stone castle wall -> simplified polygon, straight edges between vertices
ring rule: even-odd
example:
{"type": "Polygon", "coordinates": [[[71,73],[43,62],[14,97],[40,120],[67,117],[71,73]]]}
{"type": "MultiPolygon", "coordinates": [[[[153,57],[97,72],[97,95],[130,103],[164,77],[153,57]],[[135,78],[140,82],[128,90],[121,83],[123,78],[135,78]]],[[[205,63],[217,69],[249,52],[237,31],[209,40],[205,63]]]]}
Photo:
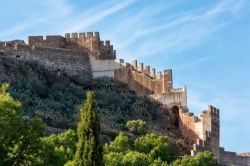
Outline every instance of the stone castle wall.
{"type": "Polygon", "coordinates": [[[0,47],[0,50],[6,53],[7,56],[10,57],[17,59],[15,60],[32,61],[36,61],[45,66],[45,68],[49,70],[50,71],[55,71],[59,74],[64,73],[73,78],[78,79],[76,80],[80,82],[78,83],[84,82],[91,79],[92,77],[91,68],[89,58],[89,56],[87,52],[83,50],[74,50],[58,48],[36,46],[32,46],[16,43],[17,44],[8,43],[8,46],[0,47]]]}
{"type": "MultiPolygon", "coordinates": [[[[137,66],[137,61],[133,61],[132,64],[125,63],[126,68],[119,68],[121,69],[115,71],[115,78],[120,81],[128,85],[128,87],[132,90],[133,90],[139,95],[161,94],[162,93],[169,92],[172,87],[172,70],[165,70],[163,76],[161,72],[159,72],[156,77],[155,73],[155,69],[152,69],[152,73],[150,70],[150,66],[146,66],[145,70],[143,66],[145,64],[141,63],[137,66]]],[[[123,61],[122,59],[120,63],[124,63],[124,59],[123,61]]]]}
{"type": "Polygon", "coordinates": [[[219,151],[220,149],[220,159],[219,159],[221,163],[223,163],[227,165],[242,166],[250,166],[250,154],[248,153],[240,153],[238,154],[234,152],[225,151],[224,148],[220,148],[219,151]]]}
{"type": "Polygon", "coordinates": [[[177,106],[183,108],[187,108],[187,88],[185,87],[177,89],[174,89],[173,86],[172,69],[164,70],[163,75],[162,72],[157,72],[157,75],[155,68],[150,69],[150,66],[146,66],[144,69],[144,64],[142,63],[137,64],[136,60],[132,61],[132,63],[127,63],[122,59],[120,59],[119,62],[124,67],[118,68],[120,69],[115,70],[115,78],[121,82],[127,85],[127,86],[130,90],[135,91],[136,94],[140,96],[146,95],[162,103],[171,109],[173,106],[177,106]]]}
{"type": "Polygon", "coordinates": [[[88,32],[87,35],[84,33],[71,33],[73,34],[67,33],[66,32],[65,37],[59,36],[46,36],[45,38],[42,36],[29,36],[28,38],[28,42],[30,46],[34,45],[47,47],[60,48],[74,49],[83,48],[88,50],[91,55],[97,59],[105,60],[110,59],[116,59],[116,52],[113,48],[113,45],[110,45],[110,41],[101,41],[99,36],[99,32],[95,32],[95,36],[92,32],[88,32]]]}
{"type": "Polygon", "coordinates": [[[183,136],[190,139],[193,143],[193,144],[200,143],[196,145],[194,145],[195,147],[193,153],[195,153],[197,148],[198,147],[202,147],[199,145],[203,145],[199,142],[202,141],[206,149],[212,151],[218,158],[219,156],[219,145],[220,133],[219,128],[220,124],[219,119],[219,110],[216,108],[212,106],[208,106],[208,109],[202,112],[199,116],[199,117],[193,115],[195,114],[186,111],[180,110],[179,112],[180,120],[179,127],[183,136]],[[209,143],[209,146],[205,145],[209,143]]]}
{"type": "Polygon", "coordinates": [[[47,36],[46,35],[45,40],[43,36],[29,36],[28,38],[28,42],[30,46],[34,45],[47,47],[60,48],[66,48],[66,39],[64,37],[60,36],[47,36]]]}
{"type": "Polygon", "coordinates": [[[199,117],[193,116],[193,114],[189,112],[187,112],[180,110],[180,120],[181,118],[180,129],[181,131],[183,136],[193,141],[193,149],[191,150],[191,154],[193,157],[196,153],[205,151],[207,150],[213,152],[214,155],[218,158],[219,162],[224,164],[227,166],[231,165],[238,166],[249,166],[250,164],[250,153],[242,153],[238,154],[234,152],[225,151],[224,148],[220,148],[220,121],[219,110],[213,106],[209,106],[208,109],[202,112],[199,117]]]}

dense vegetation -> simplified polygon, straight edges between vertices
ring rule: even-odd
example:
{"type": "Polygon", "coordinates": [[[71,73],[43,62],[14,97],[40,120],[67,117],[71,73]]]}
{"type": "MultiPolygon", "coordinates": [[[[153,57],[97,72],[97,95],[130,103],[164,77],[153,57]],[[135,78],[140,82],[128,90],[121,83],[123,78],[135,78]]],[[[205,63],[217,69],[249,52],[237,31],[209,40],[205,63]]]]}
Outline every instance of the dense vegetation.
{"type": "Polygon", "coordinates": [[[65,132],[57,135],[55,135],[53,134],[47,137],[43,137],[41,138],[42,144],[43,149],[42,147],[43,152],[40,160],[43,161],[39,164],[42,166],[61,166],[65,164],[68,161],[72,160],[74,156],[76,149],[77,135],[75,131],[70,129],[65,132]]]}
{"type": "Polygon", "coordinates": [[[169,142],[169,138],[166,136],[158,136],[152,133],[144,135],[135,139],[130,138],[126,135],[124,133],[120,133],[115,139],[115,140],[105,145],[104,149],[105,151],[104,159],[107,166],[114,166],[118,165],[122,166],[131,165],[149,165],[154,163],[158,163],[165,164],[170,163],[177,158],[176,150],[173,145],[169,142]]]}
{"type": "Polygon", "coordinates": [[[99,112],[101,121],[102,132],[112,137],[119,133],[119,131],[123,130],[125,123],[129,120],[138,119],[142,119],[149,123],[149,128],[168,134],[165,129],[171,127],[169,119],[168,111],[164,108],[159,103],[153,102],[144,97],[137,97],[134,93],[129,91],[121,83],[109,78],[96,79],[87,84],[81,85],[78,84],[64,74],[58,76],[54,73],[46,71],[42,66],[34,62],[22,62],[7,58],[1,60],[0,65],[1,70],[5,72],[0,73],[0,82],[10,82],[11,86],[9,92],[14,98],[22,102],[23,105],[21,113],[22,117],[32,117],[36,116],[41,117],[48,127],[60,128],[63,129],[76,128],[76,122],[78,121],[79,113],[78,114],[79,106],[86,98],[85,93],[86,95],[87,90],[93,90],[95,94],[100,110],[99,112]]]}
{"type": "Polygon", "coordinates": [[[174,166],[190,166],[188,165],[197,166],[215,166],[219,165],[211,152],[198,153],[195,157],[186,156],[181,160],[176,157],[176,150],[167,136],[158,136],[154,133],[143,135],[137,138],[131,138],[121,132],[114,141],[105,144],[103,155],[100,150],[99,138],[100,126],[97,114],[97,107],[93,97],[93,93],[89,93],[84,109],[80,109],[81,115],[81,119],[78,124],[78,135],[72,130],[68,130],[67,132],[57,135],[52,135],[48,137],[43,137],[44,129],[43,123],[39,118],[25,119],[20,116],[21,103],[13,99],[7,91],[8,84],[2,84],[0,87],[0,124],[1,128],[0,135],[0,166],[57,166],[66,164],[67,166],[78,165],[102,165],[100,162],[101,156],[104,155],[104,161],[105,165],[109,166],[139,166],[143,165],[156,166],[165,166],[169,165],[174,166]],[[84,164],[79,164],[78,161],[82,162],[84,164]]]}
{"type": "Polygon", "coordinates": [[[179,134],[177,130],[173,130],[168,112],[161,104],[144,97],[138,97],[132,92],[126,89],[124,85],[110,78],[105,78],[90,80],[84,84],[79,84],[73,79],[63,73],[59,76],[55,73],[47,71],[41,66],[35,62],[24,62],[6,58],[1,58],[0,65],[0,82],[9,82],[11,86],[8,84],[1,84],[0,93],[0,166],[30,166],[60,166],[64,165],[71,166],[76,164],[75,160],[82,160],[86,161],[89,157],[85,158],[78,155],[85,151],[89,156],[96,156],[103,157],[105,165],[138,166],[136,165],[164,166],[168,165],[177,166],[199,165],[210,166],[218,164],[212,153],[208,152],[198,154],[193,158],[186,156],[181,160],[176,158],[183,149],[183,145],[187,144],[183,139],[178,139],[179,134]],[[94,137],[90,140],[96,140],[98,134],[93,137],[93,134],[87,135],[91,133],[102,133],[101,141],[102,145],[94,141],[96,145],[88,154],[85,146],[79,145],[91,145],[89,138],[94,137]],[[90,130],[88,127],[93,126],[85,123],[91,119],[86,111],[98,112],[99,118],[95,119],[94,128],[90,130]],[[95,95],[97,103],[91,106],[90,101],[86,100],[86,92],[91,89],[95,95]],[[61,134],[45,136],[50,129],[60,129],[61,134]],[[79,127],[81,124],[89,129],[87,133],[79,132],[79,127]],[[89,109],[81,107],[83,102],[89,103],[89,109]],[[78,135],[75,131],[78,122],[78,135]],[[102,127],[98,129],[98,123],[102,127]]]}

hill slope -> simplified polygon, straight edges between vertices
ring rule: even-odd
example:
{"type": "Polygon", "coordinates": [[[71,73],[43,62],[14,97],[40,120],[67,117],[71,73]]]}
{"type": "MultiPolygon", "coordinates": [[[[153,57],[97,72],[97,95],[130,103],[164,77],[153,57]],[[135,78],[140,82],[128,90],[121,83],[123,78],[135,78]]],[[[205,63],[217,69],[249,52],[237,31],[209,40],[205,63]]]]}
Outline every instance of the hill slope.
{"type": "Polygon", "coordinates": [[[9,91],[14,98],[19,100],[23,103],[22,114],[23,117],[29,117],[38,116],[43,119],[47,126],[48,132],[56,132],[70,128],[75,128],[78,117],[78,109],[80,104],[84,102],[87,90],[93,90],[96,96],[97,101],[100,108],[100,112],[102,133],[105,139],[105,142],[110,140],[121,131],[125,130],[124,128],[126,121],[133,119],[144,119],[149,125],[149,131],[153,131],[161,135],[169,135],[174,138],[179,137],[179,131],[175,129],[171,122],[171,119],[168,110],[164,106],[157,102],[151,100],[146,97],[138,97],[132,92],[126,89],[126,86],[118,82],[111,78],[104,78],[89,80],[89,84],[79,85],[72,79],[66,75],[57,75],[57,73],[49,72],[42,66],[35,62],[25,62],[19,61],[9,58],[1,58],[0,65],[0,81],[12,83],[9,91]]]}

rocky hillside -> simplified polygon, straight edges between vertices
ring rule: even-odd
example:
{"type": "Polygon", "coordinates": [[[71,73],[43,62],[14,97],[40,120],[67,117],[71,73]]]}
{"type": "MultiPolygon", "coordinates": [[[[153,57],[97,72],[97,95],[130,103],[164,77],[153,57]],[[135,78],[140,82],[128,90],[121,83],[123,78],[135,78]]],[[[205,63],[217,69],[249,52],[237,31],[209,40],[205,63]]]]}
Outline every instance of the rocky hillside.
{"type": "MultiPolygon", "coordinates": [[[[125,125],[128,120],[138,119],[142,119],[148,123],[149,131],[152,131],[161,135],[168,135],[177,140],[179,136],[179,132],[172,124],[171,118],[167,109],[162,105],[145,97],[138,97],[132,92],[126,89],[126,86],[110,78],[104,78],[89,80],[89,84],[78,84],[72,79],[66,75],[57,75],[57,73],[49,72],[42,66],[35,62],[24,62],[5,57],[0,60],[0,82],[8,82],[12,85],[9,91],[14,98],[19,100],[23,103],[22,112],[22,116],[26,118],[37,116],[42,118],[45,123],[46,122],[48,134],[52,132],[59,132],[71,128],[75,128],[78,117],[78,111],[80,104],[84,102],[86,92],[89,90],[93,90],[96,96],[100,111],[102,134],[105,142],[113,138],[121,131],[125,131],[126,133],[125,125]]],[[[183,140],[179,140],[179,142],[183,142],[183,140]]]]}

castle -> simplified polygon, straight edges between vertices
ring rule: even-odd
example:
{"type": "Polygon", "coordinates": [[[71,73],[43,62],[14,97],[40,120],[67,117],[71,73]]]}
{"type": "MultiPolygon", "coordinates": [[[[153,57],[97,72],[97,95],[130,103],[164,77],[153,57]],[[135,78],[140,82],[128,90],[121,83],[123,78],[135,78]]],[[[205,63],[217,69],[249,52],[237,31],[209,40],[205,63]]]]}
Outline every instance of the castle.
{"type": "Polygon", "coordinates": [[[198,152],[208,150],[213,152],[220,162],[227,165],[232,164],[236,166],[250,166],[250,153],[238,153],[225,151],[220,145],[220,114],[218,109],[212,106],[208,106],[207,110],[205,110],[198,116],[194,116],[194,114],[188,111],[187,98],[187,87],[178,88],[178,89],[173,88],[172,70],[170,69],[159,72],[149,66],[144,67],[144,63],[139,63],[135,60],[130,63],[124,62],[124,59],[116,59],[116,53],[109,41],[101,41],[99,33],[88,32],[87,34],[83,33],[66,33],[65,37],[59,36],[46,36],[46,39],[42,36],[28,36],[28,44],[21,40],[17,40],[6,42],[0,42],[0,57],[8,56],[23,61],[37,61],[47,69],[55,72],[59,75],[64,73],[80,82],[84,82],[85,78],[94,78],[106,76],[111,77],[127,85],[129,89],[134,91],[138,96],[147,96],[160,102],[166,106],[172,115],[172,119],[176,127],[180,129],[182,135],[194,144],[190,155],[194,155],[198,152]]]}

